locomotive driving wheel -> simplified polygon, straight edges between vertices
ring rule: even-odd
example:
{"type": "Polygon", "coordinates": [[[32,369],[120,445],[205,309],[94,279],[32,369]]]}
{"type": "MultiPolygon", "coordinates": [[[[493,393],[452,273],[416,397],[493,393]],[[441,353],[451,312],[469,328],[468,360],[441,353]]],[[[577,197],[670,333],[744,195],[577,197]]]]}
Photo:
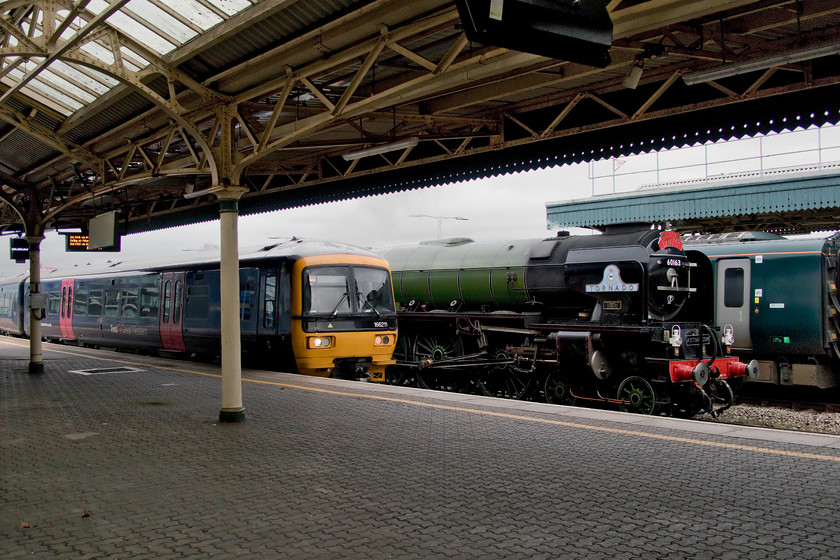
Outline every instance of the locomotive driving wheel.
{"type": "Polygon", "coordinates": [[[656,396],[653,388],[647,380],[639,376],[633,375],[627,377],[620,383],[617,393],[617,398],[622,401],[619,405],[620,410],[624,412],[631,412],[648,415],[652,415],[656,407],[656,396]]]}
{"type": "Polygon", "coordinates": [[[484,368],[477,374],[476,382],[481,393],[486,396],[507,398],[519,400],[526,398],[531,393],[532,383],[532,374],[527,372],[521,372],[514,370],[508,363],[511,357],[503,350],[498,350],[495,355],[495,361],[501,364],[484,368]]]}
{"type": "Polygon", "coordinates": [[[554,371],[547,376],[544,385],[544,390],[546,401],[551,404],[567,405],[570,406],[574,404],[576,399],[572,394],[568,377],[558,371],[554,371]]]}
{"type": "Polygon", "coordinates": [[[412,345],[412,360],[420,365],[416,375],[418,385],[423,388],[443,391],[458,392],[463,384],[463,373],[452,369],[434,368],[435,364],[464,355],[463,345],[460,337],[446,338],[433,335],[418,335],[412,345]],[[429,362],[429,367],[423,367],[425,362],[429,362]]]}

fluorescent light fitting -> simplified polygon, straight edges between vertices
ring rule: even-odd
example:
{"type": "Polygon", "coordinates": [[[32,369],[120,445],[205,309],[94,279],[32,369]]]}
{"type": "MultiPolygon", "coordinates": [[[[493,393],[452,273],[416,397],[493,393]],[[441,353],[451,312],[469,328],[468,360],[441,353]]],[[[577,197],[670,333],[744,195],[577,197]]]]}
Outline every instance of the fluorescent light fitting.
{"type": "Polygon", "coordinates": [[[730,77],[742,74],[788,64],[795,63],[831,55],[840,54],[840,44],[836,43],[828,44],[822,43],[808,47],[790,50],[781,55],[740,61],[690,73],[683,76],[684,82],[688,85],[693,85],[730,77]]]}
{"type": "Polygon", "coordinates": [[[211,193],[211,189],[202,189],[202,190],[187,192],[183,195],[183,199],[191,199],[200,197],[211,193]]]}
{"type": "Polygon", "coordinates": [[[622,83],[627,89],[636,89],[639,83],[643,73],[643,61],[636,61],[630,68],[622,83]]]}
{"type": "Polygon", "coordinates": [[[409,137],[396,141],[378,145],[347,153],[342,154],[342,158],[346,161],[356,160],[364,157],[402,150],[414,147],[419,143],[419,137],[409,137]]]}

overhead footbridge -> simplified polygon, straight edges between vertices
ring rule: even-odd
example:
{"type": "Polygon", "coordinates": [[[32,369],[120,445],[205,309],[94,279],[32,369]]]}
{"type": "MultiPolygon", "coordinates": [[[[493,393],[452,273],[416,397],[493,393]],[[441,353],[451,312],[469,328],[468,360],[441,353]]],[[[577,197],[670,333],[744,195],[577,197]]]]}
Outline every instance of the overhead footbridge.
{"type": "Polygon", "coordinates": [[[833,230],[840,227],[840,163],[821,168],[779,170],[770,174],[756,172],[698,181],[646,186],[630,192],[595,196],[590,198],[546,204],[548,229],[579,227],[603,230],[612,225],[631,223],[659,224],[672,230],[687,233],[720,233],[757,230],[782,234],[793,234],[833,230]]]}

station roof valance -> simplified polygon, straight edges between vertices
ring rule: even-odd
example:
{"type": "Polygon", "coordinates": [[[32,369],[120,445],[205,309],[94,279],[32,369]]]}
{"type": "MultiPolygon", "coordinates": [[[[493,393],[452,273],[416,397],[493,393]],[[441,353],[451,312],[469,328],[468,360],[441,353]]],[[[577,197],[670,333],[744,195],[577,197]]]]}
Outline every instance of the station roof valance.
{"type": "Polygon", "coordinates": [[[581,227],[603,229],[610,225],[626,223],[645,223],[670,224],[672,229],[684,232],[721,232],[751,230],[771,231],[781,233],[800,233],[837,229],[840,225],[840,166],[826,169],[785,173],[774,177],[753,173],[731,177],[724,181],[706,181],[694,183],[644,187],[629,193],[602,195],[584,199],[546,204],[548,228],[581,227]]]}

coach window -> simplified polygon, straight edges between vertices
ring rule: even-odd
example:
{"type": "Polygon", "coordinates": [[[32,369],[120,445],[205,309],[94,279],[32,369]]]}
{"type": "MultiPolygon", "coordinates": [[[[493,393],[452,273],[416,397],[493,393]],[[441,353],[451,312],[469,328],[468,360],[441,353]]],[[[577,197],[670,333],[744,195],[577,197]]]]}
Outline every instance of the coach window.
{"type": "Polygon", "coordinates": [[[102,301],[103,293],[101,289],[91,289],[89,295],[88,316],[102,316],[102,301]]]}
{"type": "Polygon", "coordinates": [[[265,277],[264,304],[264,327],[270,329],[274,328],[275,324],[276,295],[277,277],[275,272],[268,272],[265,277]]]}
{"type": "Polygon", "coordinates": [[[740,268],[730,268],[725,270],[724,283],[724,306],[731,308],[741,308],[744,304],[744,269],[740,268]]]}
{"type": "MultiPolygon", "coordinates": [[[[209,286],[205,285],[194,285],[188,287],[187,293],[186,312],[186,318],[193,319],[206,319],[209,314],[209,286]]],[[[176,283],[176,295],[177,297],[179,283],[176,283]]],[[[176,305],[179,304],[176,297],[176,305]]]]}
{"type": "Polygon", "coordinates": [[[120,290],[118,289],[106,289],[105,294],[105,299],[104,316],[119,316],[120,290]]]}
{"type": "Polygon", "coordinates": [[[245,321],[251,320],[252,310],[252,300],[255,293],[255,287],[253,283],[249,282],[240,282],[240,320],[245,321]]]}
{"type": "Polygon", "coordinates": [[[138,305],[139,301],[139,292],[138,288],[127,288],[123,290],[122,299],[121,316],[126,317],[137,317],[139,313],[138,305]]]}
{"type": "Polygon", "coordinates": [[[158,286],[141,287],[140,298],[140,317],[158,317],[158,309],[160,298],[158,286]]]}
{"type": "Polygon", "coordinates": [[[175,282],[174,299],[174,303],[173,318],[172,320],[173,324],[179,324],[181,316],[182,300],[182,283],[180,280],[175,282]]]}
{"type": "Polygon", "coordinates": [[[66,307],[65,316],[70,317],[72,316],[73,296],[73,287],[68,285],[67,292],[67,298],[65,303],[66,307]]]}
{"type": "Polygon", "coordinates": [[[163,317],[162,319],[163,323],[168,323],[170,315],[171,291],[171,281],[166,281],[163,289],[164,293],[163,306],[163,317]]]}
{"type": "Polygon", "coordinates": [[[59,313],[60,305],[60,294],[57,292],[49,292],[48,310],[48,314],[52,315],[56,315],[59,313]]]}
{"type": "Polygon", "coordinates": [[[87,310],[88,292],[86,288],[82,290],[76,290],[74,302],[74,313],[78,315],[79,314],[86,314],[87,310]]]}
{"type": "Polygon", "coordinates": [[[65,309],[64,302],[66,301],[67,297],[67,290],[66,288],[62,288],[61,294],[60,305],[60,317],[63,318],[65,317],[65,309]]]}

